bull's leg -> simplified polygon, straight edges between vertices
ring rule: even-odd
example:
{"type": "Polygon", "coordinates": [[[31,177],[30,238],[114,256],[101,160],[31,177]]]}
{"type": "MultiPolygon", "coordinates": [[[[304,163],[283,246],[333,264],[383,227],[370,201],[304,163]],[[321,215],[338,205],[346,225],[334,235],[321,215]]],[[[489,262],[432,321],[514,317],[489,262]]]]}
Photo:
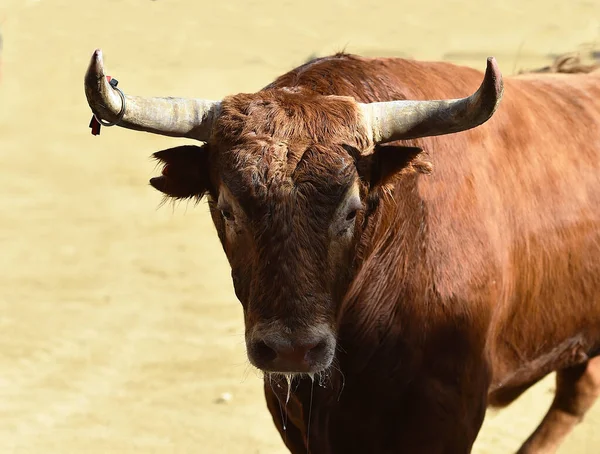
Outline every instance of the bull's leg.
{"type": "Polygon", "coordinates": [[[583,364],[559,371],[557,373],[555,398],[549,410],[540,424],[534,432],[523,445],[517,453],[521,454],[538,454],[555,453],[560,445],[575,426],[579,423],[600,394],[600,357],[596,357],[583,364]]]}

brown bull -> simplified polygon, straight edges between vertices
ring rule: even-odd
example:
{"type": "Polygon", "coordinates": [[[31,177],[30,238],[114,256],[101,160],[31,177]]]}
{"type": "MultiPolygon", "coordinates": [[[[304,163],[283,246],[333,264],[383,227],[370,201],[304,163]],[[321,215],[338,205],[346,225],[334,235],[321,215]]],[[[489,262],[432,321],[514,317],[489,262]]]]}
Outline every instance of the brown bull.
{"type": "Polygon", "coordinates": [[[547,415],[521,452],[553,452],[593,403],[600,389],[600,338],[600,73],[511,76],[504,83],[494,60],[489,58],[486,73],[446,63],[428,63],[399,59],[370,59],[342,54],[312,61],[287,73],[257,93],[233,95],[220,101],[122,96],[105,81],[100,50],[95,52],[85,79],[87,100],[96,116],[132,129],[204,141],[203,146],[182,146],[155,153],[164,166],[163,175],[150,180],[154,187],[172,198],[208,197],[210,212],[231,267],[235,290],[244,310],[248,358],[264,372],[267,405],[286,444],[292,453],[469,453],[489,405],[505,405],[549,373],[557,371],[556,396],[547,415]],[[291,374],[294,382],[291,391],[281,374],[291,374]]]}

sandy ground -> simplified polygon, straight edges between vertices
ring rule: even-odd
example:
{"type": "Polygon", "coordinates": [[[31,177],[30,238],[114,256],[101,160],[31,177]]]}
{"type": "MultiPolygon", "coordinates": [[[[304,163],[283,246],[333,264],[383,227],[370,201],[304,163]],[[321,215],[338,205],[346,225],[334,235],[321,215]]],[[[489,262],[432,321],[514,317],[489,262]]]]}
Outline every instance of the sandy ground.
{"type": "MultiPolygon", "coordinates": [[[[88,128],[90,116],[83,91],[83,75],[93,48],[103,47],[108,68],[127,93],[218,98],[229,93],[259,89],[275,77],[311,56],[342,50],[371,55],[406,55],[427,59],[446,59],[483,68],[487,54],[495,54],[505,74],[549,62],[548,54],[593,47],[600,38],[600,1],[529,0],[428,2],[288,1],[101,0],[0,0],[0,29],[4,38],[3,77],[0,81],[0,360],[0,452],[53,454],[116,453],[286,453],[265,407],[258,373],[249,366],[245,356],[241,310],[232,291],[228,268],[204,204],[158,207],[162,197],[146,184],[155,169],[149,154],[182,141],[111,128],[92,138],[88,128]],[[225,391],[233,396],[229,403],[217,402],[225,391]]],[[[553,381],[551,376],[507,410],[489,414],[475,449],[476,453],[512,453],[535,425],[551,401],[553,381]]],[[[560,452],[565,453],[600,453],[600,408],[598,404],[560,452]]]]}

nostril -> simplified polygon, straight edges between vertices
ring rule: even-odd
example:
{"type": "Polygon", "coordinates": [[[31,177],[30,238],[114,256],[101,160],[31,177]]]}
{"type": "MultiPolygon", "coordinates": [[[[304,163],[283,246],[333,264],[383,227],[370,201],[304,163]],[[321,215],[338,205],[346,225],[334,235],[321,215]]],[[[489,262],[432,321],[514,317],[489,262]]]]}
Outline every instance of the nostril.
{"type": "Polygon", "coordinates": [[[273,361],[277,357],[277,353],[274,349],[270,347],[263,341],[257,341],[254,346],[254,353],[256,357],[260,358],[261,361],[268,362],[273,361]]]}
{"type": "Polygon", "coordinates": [[[325,341],[321,341],[316,344],[313,344],[313,346],[309,346],[306,351],[305,358],[307,360],[310,358],[317,358],[323,355],[327,347],[327,343],[325,341]]]}

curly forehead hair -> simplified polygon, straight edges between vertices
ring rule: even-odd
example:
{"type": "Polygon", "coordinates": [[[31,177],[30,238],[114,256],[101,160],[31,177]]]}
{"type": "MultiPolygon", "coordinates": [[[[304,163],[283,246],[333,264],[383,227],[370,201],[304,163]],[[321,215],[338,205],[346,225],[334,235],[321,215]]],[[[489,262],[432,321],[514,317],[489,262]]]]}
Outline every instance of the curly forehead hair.
{"type": "Polygon", "coordinates": [[[318,142],[322,143],[324,139],[332,143],[341,144],[345,143],[366,148],[370,139],[360,117],[360,112],[351,98],[336,96],[321,96],[307,90],[268,89],[256,94],[241,94],[223,99],[221,113],[215,133],[217,141],[224,143],[230,143],[242,140],[249,135],[256,135],[268,137],[275,141],[288,142],[292,140],[302,143],[318,142]]]}

